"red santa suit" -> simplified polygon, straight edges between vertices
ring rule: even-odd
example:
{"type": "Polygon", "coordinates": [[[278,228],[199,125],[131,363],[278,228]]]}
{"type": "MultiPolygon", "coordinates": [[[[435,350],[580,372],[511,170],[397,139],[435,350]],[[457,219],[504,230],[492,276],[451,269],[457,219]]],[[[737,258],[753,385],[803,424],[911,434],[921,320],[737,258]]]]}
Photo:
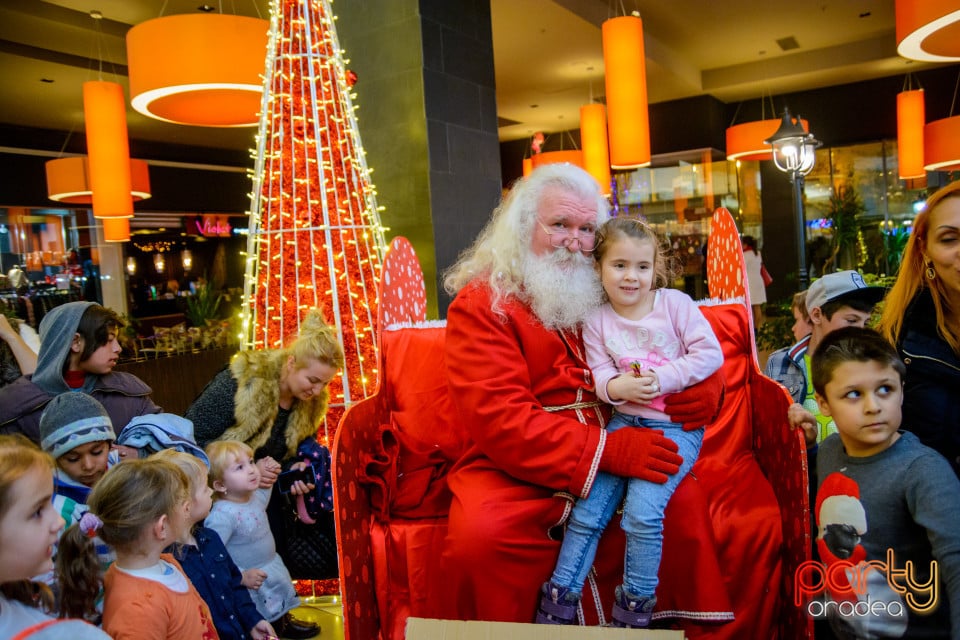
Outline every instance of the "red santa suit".
{"type": "MultiPolygon", "coordinates": [[[[574,499],[587,495],[598,470],[607,408],[598,403],[579,334],[546,330],[528,307],[512,299],[504,303],[505,318],[491,311],[491,291],[475,283],[462,290],[447,311],[446,363],[452,401],[471,441],[466,452],[447,477],[453,496],[443,556],[443,593],[437,616],[450,619],[533,622],[541,584],[549,579],[559,552],[561,531],[574,499]]],[[[703,495],[695,478],[689,475],[680,485],[666,511],[657,616],[681,618],[688,637],[696,637],[703,628],[689,621],[719,622],[732,619],[732,609],[721,576],[703,495]]],[[[583,587],[583,622],[593,625],[609,619],[615,586],[622,582],[624,554],[623,531],[612,522],[600,542],[593,573],[583,587]]]]}

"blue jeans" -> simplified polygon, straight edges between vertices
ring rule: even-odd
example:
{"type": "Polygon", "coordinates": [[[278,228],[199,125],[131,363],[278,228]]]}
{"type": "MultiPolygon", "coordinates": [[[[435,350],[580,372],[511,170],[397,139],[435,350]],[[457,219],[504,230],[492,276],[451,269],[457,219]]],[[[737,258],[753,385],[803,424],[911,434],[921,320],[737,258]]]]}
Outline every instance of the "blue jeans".
{"type": "Polygon", "coordinates": [[[658,573],[662,552],[663,515],[670,498],[683,477],[690,471],[698,456],[703,439],[704,429],[684,431],[681,424],[647,419],[615,413],[607,427],[608,433],[624,427],[659,429],[678,445],[683,461],[679,471],[662,484],[631,478],[624,478],[602,472],[598,473],[588,496],[576,502],[568,522],[556,568],[551,580],[555,584],[580,594],[594,560],[600,536],[622,502],[624,509],[621,525],[626,535],[624,574],[624,587],[632,596],[653,597],[658,581],[658,573]]]}

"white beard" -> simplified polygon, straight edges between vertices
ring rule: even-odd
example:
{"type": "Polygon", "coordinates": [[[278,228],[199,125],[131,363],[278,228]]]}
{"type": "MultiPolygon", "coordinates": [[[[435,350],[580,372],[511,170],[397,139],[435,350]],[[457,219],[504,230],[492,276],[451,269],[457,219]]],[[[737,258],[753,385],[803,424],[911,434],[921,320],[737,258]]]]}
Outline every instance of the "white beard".
{"type": "Polygon", "coordinates": [[[534,313],[545,327],[552,330],[575,329],[602,303],[602,292],[600,280],[595,268],[593,258],[561,248],[542,256],[528,254],[523,262],[524,291],[534,313]]]}

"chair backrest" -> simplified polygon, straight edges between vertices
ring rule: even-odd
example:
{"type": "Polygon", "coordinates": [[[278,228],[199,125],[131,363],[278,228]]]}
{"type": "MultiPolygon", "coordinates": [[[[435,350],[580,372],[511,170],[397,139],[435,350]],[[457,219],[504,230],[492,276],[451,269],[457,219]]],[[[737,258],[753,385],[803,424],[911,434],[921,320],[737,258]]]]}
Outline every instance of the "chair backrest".
{"type": "Polygon", "coordinates": [[[380,283],[378,307],[379,324],[378,337],[382,330],[394,324],[420,322],[426,320],[426,288],[420,264],[413,247],[407,239],[398,235],[391,241],[385,256],[380,283]]]}
{"type": "Polygon", "coordinates": [[[340,559],[340,585],[344,606],[344,630],[346,638],[354,640],[377,639],[381,631],[374,580],[370,532],[373,510],[369,492],[358,481],[364,474],[364,453],[378,450],[382,434],[380,429],[394,408],[388,401],[389,372],[384,349],[385,328],[394,325],[421,322],[426,319],[426,290],[420,263],[408,239],[398,236],[391,241],[382,266],[378,303],[378,315],[376,328],[379,377],[376,390],[373,395],[349,407],[342,417],[335,435],[332,452],[335,472],[333,476],[337,542],[340,559]]]}
{"type": "MultiPolygon", "coordinates": [[[[714,299],[723,300],[742,299],[747,309],[751,308],[743,250],[738,230],[731,214],[725,207],[718,207],[712,215],[707,255],[707,273],[709,296],[714,299]]],[[[755,330],[752,313],[747,318],[750,336],[754,335],[755,330]]],[[[753,357],[757,361],[757,355],[755,341],[751,341],[753,357]]]]}

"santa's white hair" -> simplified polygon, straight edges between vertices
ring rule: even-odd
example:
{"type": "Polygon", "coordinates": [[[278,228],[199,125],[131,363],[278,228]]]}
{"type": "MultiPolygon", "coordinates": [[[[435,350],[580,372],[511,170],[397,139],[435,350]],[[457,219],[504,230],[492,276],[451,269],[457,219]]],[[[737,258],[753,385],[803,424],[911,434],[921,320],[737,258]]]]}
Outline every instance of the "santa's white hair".
{"type": "MultiPolygon", "coordinates": [[[[538,264],[547,265],[534,257],[530,247],[540,202],[545,190],[555,186],[596,203],[596,223],[598,227],[609,217],[609,206],[593,177],[578,167],[564,163],[554,163],[538,167],[527,177],[517,181],[497,208],[473,245],[463,252],[456,263],[447,270],[444,277],[444,288],[453,296],[474,279],[483,278],[492,291],[492,306],[494,312],[502,315],[502,304],[512,296],[530,303],[545,326],[556,328],[571,326],[571,316],[584,315],[574,310],[556,317],[553,311],[557,311],[547,298],[553,295],[544,291],[538,302],[534,303],[528,290],[538,276],[530,270],[538,264]]],[[[560,302],[570,307],[570,300],[583,294],[583,288],[576,292],[565,286],[560,302]]],[[[546,262],[563,262],[568,259],[560,254],[569,252],[565,249],[559,249],[546,258],[546,262]]],[[[577,300],[577,306],[595,306],[598,299],[577,300]]],[[[555,270],[553,277],[569,278],[570,274],[555,270]]],[[[592,259],[579,253],[571,255],[592,263],[592,259]]],[[[569,258],[576,263],[578,258],[569,258]]]]}

